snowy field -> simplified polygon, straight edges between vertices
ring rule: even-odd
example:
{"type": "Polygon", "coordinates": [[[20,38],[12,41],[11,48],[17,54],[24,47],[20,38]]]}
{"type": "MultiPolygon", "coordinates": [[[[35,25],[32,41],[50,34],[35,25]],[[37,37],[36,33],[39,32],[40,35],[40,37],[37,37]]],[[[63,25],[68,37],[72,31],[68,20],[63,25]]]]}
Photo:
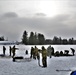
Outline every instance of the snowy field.
{"type": "MultiPolygon", "coordinates": [[[[49,58],[48,56],[47,61],[47,66],[48,64],[47,68],[42,68],[38,66],[38,61],[33,59],[31,61],[23,60],[15,62],[13,62],[11,57],[0,57],[0,75],[70,75],[70,73],[75,70],[76,70],[76,54],[75,52],[75,56],[72,56],[68,57],[70,56],[66,57],[55,57],[49,58]],[[68,69],[73,70],[71,71],[62,71],[64,70],[70,70],[68,69]],[[63,70],[61,71],[59,71],[59,72],[55,70],[63,70]]],[[[30,57],[30,52],[31,46],[20,45],[16,45],[17,49],[18,48],[20,49],[16,51],[16,56],[19,56],[30,57]],[[28,50],[29,52],[29,54],[27,55],[25,55],[25,51],[28,50]]],[[[52,48],[53,46],[56,52],[58,50],[59,51],[63,50],[61,51],[68,50],[70,51],[70,55],[71,53],[70,47],[71,48],[72,48],[76,49],[76,45],[52,45],[52,48]]],[[[9,46],[5,45],[6,49],[6,55],[9,56],[9,46]]],[[[4,53],[2,51],[2,47],[4,47],[0,45],[0,54],[4,53]]],[[[41,49],[42,46],[36,46],[40,49],[41,49]]],[[[45,45],[45,49],[46,48],[50,45],[45,45]]],[[[40,63],[41,65],[43,64],[41,63],[40,63]]]]}

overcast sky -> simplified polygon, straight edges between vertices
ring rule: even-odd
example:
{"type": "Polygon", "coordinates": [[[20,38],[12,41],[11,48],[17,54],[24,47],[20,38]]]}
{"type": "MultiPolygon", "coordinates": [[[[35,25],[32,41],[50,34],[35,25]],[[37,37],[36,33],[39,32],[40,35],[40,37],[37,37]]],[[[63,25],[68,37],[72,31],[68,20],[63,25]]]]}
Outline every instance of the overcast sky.
{"type": "Polygon", "coordinates": [[[5,37],[6,39],[8,36],[8,40],[21,40],[23,32],[25,29],[28,33],[28,34],[32,31],[34,32],[41,33],[45,35],[46,36],[44,37],[49,39],[54,37],[55,36],[61,37],[64,38],[69,38],[74,37],[76,40],[76,0],[0,0],[0,35],[5,37]]]}

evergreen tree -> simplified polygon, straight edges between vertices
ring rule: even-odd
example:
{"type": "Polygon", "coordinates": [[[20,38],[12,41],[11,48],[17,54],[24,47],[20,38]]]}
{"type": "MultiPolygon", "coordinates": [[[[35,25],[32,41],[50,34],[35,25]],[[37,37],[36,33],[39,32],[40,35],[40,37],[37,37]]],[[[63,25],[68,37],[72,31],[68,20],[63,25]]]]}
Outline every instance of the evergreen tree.
{"type": "Polygon", "coordinates": [[[74,40],[74,38],[70,38],[69,40],[69,44],[73,44],[74,40]]]}
{"type": "Polygon", "coordinates": [[[54,36],[53,40],[53,44],[58,44],[58,37],[56,36],[54,36]]]}
{"type": "Polygon", "coordinates": [[[45,40],[44,35],[39,33],[38,36],[38,44],[45,44],[45,40]]]}
{"type": "Polygon", "coordinates": [[[32,45],[34,44],[34,34],[35,33],[31,32],[29,38],[29,44],[32,45]]]}
{"type": "Polygon", "coordinates": [[[28,35],[26,29],[23,34],[22,41],[22,43],[27,45],[28,44],[28,40],[27,35],[28,35]]]}
{"type": "Polygon", "coordinates": [[[34,44],[37,45],[38,43],[38,37],[36,32],[35,31],[34,40],[34,44]]]}

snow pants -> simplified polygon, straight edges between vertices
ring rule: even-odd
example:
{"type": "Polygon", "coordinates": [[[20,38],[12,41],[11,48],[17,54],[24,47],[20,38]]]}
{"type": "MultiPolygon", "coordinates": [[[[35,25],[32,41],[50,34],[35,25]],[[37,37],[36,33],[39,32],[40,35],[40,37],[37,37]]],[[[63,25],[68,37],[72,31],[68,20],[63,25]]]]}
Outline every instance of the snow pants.
{"type": "Polygon", "coordinates": [[[45,57],[43,57],[42,60],[43,67],[47,67],[47,58],[45,57]]]}

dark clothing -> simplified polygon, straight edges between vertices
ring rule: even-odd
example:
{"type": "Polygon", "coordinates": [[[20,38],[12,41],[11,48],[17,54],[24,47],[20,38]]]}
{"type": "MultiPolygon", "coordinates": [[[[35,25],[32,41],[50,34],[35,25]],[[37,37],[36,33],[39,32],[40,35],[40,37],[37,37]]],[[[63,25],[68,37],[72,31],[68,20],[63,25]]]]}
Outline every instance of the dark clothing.
{"type": "Polygon", "coordinates": [[[11,51],[12,49],[10,45],[9,49],[9,53],[11,57],[11,51]]]}
{"type": "Polygon", "coordinates": [[[32,47],[31,46],[31,50],[30,54],[31,54],[30,58],[32,58],[34,52],[34,48],[32,47]]]}
{"type": "Polygon", "coordinates": [[[12,49],[13,57],[15,56],[15,51],[16,49],[14,45],[12,49]]]}
{"type": "Polygon", "coordinates": [[[43,57],[42,60],[43,67],[47,67],[47,58],[43,57]]]}
{"type": "Polygon", "coordinates": [[[31,53],[29,54],[31,54],[30,58],[34,57],[32,58],[34,59],[38,59],[38,61],[40,57],[39,56],[38,49],[35,45],[35,48],[31,47],[31,53]]]}
{"type": "Polygon", "coordinates": [[[3,47],[3,55],[5,55],[5,54],[6,49],[4,45],[3,47]]]}
{"type": "Polygon", "coordinates": [[[75,50],[73,49],[72,49],[71,49],[74,57],[75,50]]]}
{"type": "Polygon", "coordinates": [[[43,46],[42,51],[42,61],[43,67],[47,67],[47,51],[43,46]]]}
{"type": "Polygon", "coordinates": [[[27,49],[25,53],[26,53],[27,56],[28,52],[27,49]]]}

